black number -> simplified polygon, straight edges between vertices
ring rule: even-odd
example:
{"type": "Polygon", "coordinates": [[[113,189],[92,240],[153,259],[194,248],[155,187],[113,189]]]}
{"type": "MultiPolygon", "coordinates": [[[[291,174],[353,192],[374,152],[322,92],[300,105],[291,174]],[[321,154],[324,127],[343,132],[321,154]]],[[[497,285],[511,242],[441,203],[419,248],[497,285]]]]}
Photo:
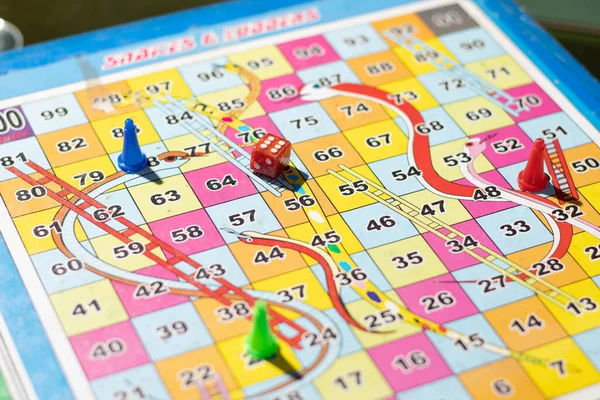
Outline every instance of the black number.
{"type": "Polygon", "coordinates": [[[398,256],[392,257],[390,261],[395,264],[394,267],[398,269],[403,269],[408,267],[411,265],[418,265],[423,263],[424,259],[418,251],[412,251],[402,256],[398,256]]]}
{"type": "Polygon", "coordinates": [[[297,90],[293,85],[289,84],[276,88],[272,88],[267,90],[267,97],[272,101],[276,102],[295,97],[299,94],[297,90]]]}
{"type": "Polygon", "coordinates": [[[333,158],[340,158],[344,156],[344,152],[338,147],[337,146],[333,146],[331,147],[330,147],[325,150],[318,150],[313,153],[313,155],[314,159],[320,162],[325,162],[333,158]]]}
{"type": "Polygon", "coordinates": [[[145,90],[151,95],[156,95],[160,93],[162,92],[160,91],[168,92],[171,90],[171,86],[172,82],[170,81],[162,81],[164,82],[159,82],[154,84],[146,85],[145,90]]]}
{"type": "Polygon", "coordinates": [[[338,335],[331,327],[325,327],[321,332],[317,333],[307,331],[303,336],[303,339],[308,339],[309,343],[309,347],[319,346],[325,343],[330,341],[334,341],[338,339],[338,335]]]}
{"type": "Polygon", "coordinates": [[[483,190],[479,188],[474,191],[473,195],[473,199],[477,201],[480,200],[486,200],[489,198],[496,198],[502,195],[500,191],[497,187],[493,186],[488,186],[483,189],[483,190]]]}
{"type": "Polygon", "coordinates": [[[461,243],[458,239],[452,239],[446,242],[446,247],[453,247],[449,251],[453,253],[460,253],[464,251],[470,247],[477,247],[479,244],[479,242],[475,240],[472,236],[466,235],[461,243]]]}
{"type": "Polygon", "coordinates": [[[138,285],[134,293],[134,299],[146,299],[151,298],[169,293],[169,288],[165,287],[164,283],[160,281],[156,281],[149,283],[143,283],[138,285]]]}
{"type": "Polygon", "coordinates": [[[245,318],[251,314],[251,310],[246,302],[238,302],[228,306],[222,307],[215,310],[216,313],[219,317],[220,322],[229,322],[237,318],[245,318]]]}
{"type": "Polygon", "coordinates": [[[582,297],[576,303],[572,301],[567,304],[566,309],[577,316],[582,315],[582,309],[589,312],[597,310],[598,307],[594,300],[588,297],[582,297]]]}
{"type": "Polygon", "coordinates": [[[127,257],[131,255],[135,255],[143,253],[145,251],[145,247],[142,243],[133,241],[125,245],[118,246],[113,248],[113,253],[115,258],[122,259],[127,257]]]}
{"type": "Polygon", "coordinates": [[[42,186],[32,186],[30,190],[22,189],[15,192],[16,199],[20,202],[24,202],[32,199],[33,198],[41,198],[46,196],[47,192],[46,188],[42,186]]]}
{"type": "Polygon", "coordinates": [[[230,186],[233,187],[238,185],[238,181],[234,179],[231,174],[227,174],[220,180],[215,178],[207,180],[204,185],[211,191],[218,191],[222,189],[226,186],[230,186]]]}
{"type": "Polygon", "coordinates": [[[13,165],[18,161],[27,162],[28,160],[24,152],[19,152],[15,157],[8,155],[0,157],[0,164],[4,167],[12,166],[13,165]]]}
{"type": "Polygon", "coordinates": [[[584,249],[585,254],[586,253],[590,253],[590,261],[595,261],[599,259],[600,259],[600,244],[599,244],[595,246],[589,246],[584,249]]]}
{"type": "Polygon", "coordinates": [[[526,316],[524,322],[517,318],[513,319],[509,324],[509,328],[518,332],[522,335],[529,333],[533,329],[543,329],[545,325],[543,320],[539,319],[535,313],[531,313],[526,316]]]}
{"type": "Polygon", "coordinates": [[[179,201],[182,197],[176,190],[169,190],[162,194],[155,194],[150,197],[150,200],[152,204],[158,206],[166,204],[168,202],[175,202],[179,201]]]}
{"type": "Polygon", "coordinates": [[[531,266],[536,269],[536,276],[543,276],[551,274],[555,272],[558,272],[564,269],[565,267],[559,260],[554,258],[550,258],[544,262],[536,263],[531,266]]]}
{"type": "Polygon", "coordinates": [[[267,133],[265,129],[258,127],[260,128],[255,128],[254,130],[247,132],[240,132],[236,133],[236,137],[241,138],[244,144],[248,144],[260,139],[261,138],[267,133]]]}
{"type": "Polygon", "coordinates": [[[391,172],[392,177],[396,180],[399,181],[403,181],[407,179],[408,177],[413,176],[420,176],[423,174],[420,170],[413,166],[410,166],[406,173],[403,172],[403,170],[396,170],[391,172]]]}
{"type": "Polygon", "coordinates": [[[112,219],[124,216],[126,214],[122,210],[122,206],[118,205],[112,205],[104,209],[98,209],[93,212],[93,217],[96,221],[101,222],[106,222],[112,219]]]}
{"type": "Polygon", "coordinates": [[[314,235],[311,241],[311,246],[325,246],[328,244],[334,244],[340,242],[342,239],[340,235],[334,230],[323,232],[323,235],[319,234],[314,235]]]}
{"type": "Polygon", "coordinates": [[[388,61],[383,61],[373,64],[366,64],[364,67],[368,75],[375,76],[380,75],[386,73],[390,73],[395,70],[395,66],[388,61]]]}
{"type": "Polygon", "coordinates": [[[104,181],[105,177],[104,173],[98,170],[95,170],[88,173],[85,172],[81,174],[73,176],[72,179],[78,181],[79,186],[83,186],[87,184],[86,183],[88,179],[88,177],[91,182],[99,182],[104,181]]]}
{"type": "Polygon", "coordinates": [[[450,91],[458,89],[465,88],[466,86],[464,80],[459,78],[455,78],[447,81],[443,81],[438,84],[443,87],[445,91],[450,91]]]}
{"type": "Polygon", "coordinates": [[[427,368],[430,364],[430,360],[424,352],[420,350],[414,350],[405,355],[397,355],[391,363],[393,368],[400,370],[403,374],[407,374],[412,372],[416,369],[422,369],[427,368]]]}
{"type": "Polygon", "coordinates": [[[459,45],[461,48],[467,51],[470,51],[478,49],[483,49],[486,45],[484,41],[480,39],[474,39],[474,40],[466,42],[461,42],[459,45]]]}
{"type": "Polygon", "coordinates": [[[226,269],[220,264],[214,264],[206,268],[207,267],[202,267],[198,269],[195,275],[195,279],[199,281],[206,279],[210,279],[214,277],[219,277],[225,275],[226,269]]]}
{"type": "Polygon", "coordinates": [[[486,119],[492,117],[493,114],[492,111],[486,108],[481,108],[475,111],[470,111],[465,114],[467,118],[471,121],[477,121],[481,119],[486,119]]]}
{"type": "Polygon", "coordinates": [[[33,235],[38,238],[48,237],[53,231],[57,234],[62,234],[62,227],[61,222],[57,220],[48,225],[39,225],[35,226],[32,230],[33,235]]]}
{"type": "Polygon", "coordinates": [[[395,226],[396,225],[396,221],[390,216],[385,215],[387,216],[383,216],[378,219],[372,219],[368,221],[366,229],[368,231],[379,231],[385,228],[391,228],[395,226]]]}
{"type": "Polygon", "coordinates": [[[484,339],[477,333],[475,333],[468,336],[465,340],[461,338],[457,339],[454,343],[454,345],[466,351],[472,347],[477,348],[483,346],[485,343],[484,339]]]}
{"type": "Polygon", "coordinates": [[[458,165],[461,163],[467,163],[473,160],[471,156],[464,152],[460,152],[455,155],[451,155],[443,157],[442,159],[445,164],[450,167],[453,167],[458,165]]]}
{"type": "Polygon", "coordinates": [[[446,212],[445,205],[445,201],[443,200],[438,200],[433,202],[425,204],[422,207],[420,213],[423,216],[431,215],[433,216],[437,214],[437,212],[444,213],[446,212]]]}
{"type": "Polygon", "coordinates": [[[250,60],[245,63],[250,70],[255,71],[261,68],[273,66],[275,62],[274,61],[274,60],[268,57],[263,57],[263,58],[256,60],[250,60]]]}
{"type": "Polygon", "coordinates": [[[74,259],[69,259],[66,263],[62,263],[54,264],[51,269],[52,273],[56,275],[63,275],[71,271],[78,271],[84,268],[84,264],[80,260],[73,258],[74,259]]]}
{"type": "Polygon", "coordinates": [[[446,127],[438,121],[430,121],[432,122],[420,124],[415,126],[415,130],[419,133],[425,135],[426,135],[432,132],[442,130],[446,127]]]}
{"type": "Polygon", "coordinates": [[[531,230],[531,226],[527,224],[524,220],[518,220],[510,224],[505,224],[500,226],[499,229],[504,231],[504,236],[508,237],[512,237],[517,235],[521,233],[529,232],[531,230]]]}
{"type": "Polygon", "coordinates": [[[587,159],[571,162],[571,165],[576,173],[584,173],[591,169],[596,169],[600,168],[600,163],[597,159],[592,157],[585,158],[587,159]]]}
{"type": "Polygon", "coordinates": [[[207,82],[211,80],[215,80],[223,78],[225,75],[221,70],[221,69],[216,68],[209,72],[202,72],[197,74],[197,78],[201,81],[203,82],[207,82]]]}
{"type": "Polygon", "coordinates": [[[106,342],[101,342],[94,344],[90,353],[90,357],[92,360],[105,359],[112,357],[110,356],[120,355],[126,351],[126,344],[120,339],[115,338],[107,340],[106,342]]]}
{"type": "Polygon", "coordinates": [[[503,275],[498,275],[492,277],[488,279],[479,280],[476,282],[477,286],[483,286],[483,294],[485,294],[498,290],[502,289],[506,287],[506,277],[503,275]]]}
{"type": "Polygon", "coordinates": [[[428,313],[435,312],[445,308],[453,307],[456,301],[456,300],[450,292],[446,291],[441,291],[432,296],[425,296],[420,299],[419,302],[421,305],[425,306],[425,312],[428,313]]]}
{"type": "Polygon", "coordinates": [[[509,70],[506,67],[502,66],[503,67],[495,68],[484,71],[485,74],[490,75],[491,78],[495,80],[500,78],[501,75],[508,76],[512,75],[511,74],[509,70]]]}
{"type": "Polygon", "coordinates": [[[57,142],[56,146],[59,152],[64,153],[84,148],[89,146],[88,145],[83,137],[77,137],[70,140],[71,141],[67,141],[57,142]]]}
{"type": "Polygon", "coordinates": [[[333,382],[334,384],[339,386],[343,391],[350,390],[354,386],[359,387],[363,384],[362,374],[362,370],[356,370],[351,372],[347,373],[343,376],[337,377],[333,382]]]}
{"type": "Polygon", "coordinates": [[[307,116],[300,119],[295,119],[288,122],[293,125],[296,129],[301,129],[306,126],[313,126],[318,124],[319,120],[315,117],[311,115],[312,116],[307,116]]]}
{"type": "Polygon", "coordinates": [[[196,386],[198,382],[202,382],[213,378],[213,368],[211,365],[203,364],[197,366],[192,369],[184,370],[178,372],[177,377],[180,382],[181,387],[186,388],[190,386],[196,386]]]}
{"type": "Polygon", "coordinates": [[[363,113],[369,113],[372,109],[364,103],[360,102],[355,105],[350,104],[350,105],[338,107],[339,111],[344,113],[347,118],[353,118],[356,114],[363,113]]]}
{"type": "Polygon", "coordinates": [[[160,339],[165,340],[169,339],[174,335],[182,335],[188,332],[188,328],[187,324],[183,321],[175,321],[175,322],[157,327],[156,330],[159,334],[160,339]]]}
{"type": "Polygon", "coordinates": [[[23,115],[19,110],[14,108],[10,108],[0,113],[0,135],[8,132],[12,130],[22,130],[25,126],[25,119],[23,115]]]}
{"type": "Polygon", "coordinates": [[[363,192],[368,190],[368,185],[362,180],[357,180],[359,181],[355,181],[350,184],[345,184],[338,186],[338,190],[342,196],[348,196],[352,195],[356,192],[363,192]]]}
{"type": "Polygon", "coordinates": [[[63,117],[67,115],[68,113],[68,109],[64,107],[59,107],[53,110],[47,110],[42,112],[41,115],[44,119],[45,120],[50,120],[56,117],[63,117]]]}
{"type": "Polygon", "coordinates": [[[253,260],[254,264],[266,264],[270,263],[274,259],[285,259],[286,253],[282,251],[279,246],[273,246],[268,253],[262,250],[258,251],[255,255],[253,260]]]}
{"type": "Polygon", "coordinates": [[[566,135],[569,133],[563,128],[559,125],[554,130],[549,128],[550,129],[546,129],[542,130],[542,134],[544,135],[545,139],[553,139],[557,138],[559,134],[566,135]]]}
{"type": "Polygon", "coordinates": [[[565,221],[571,218],[576,218],[585,215],[584,212],[580,211],[578,206],[570,204],[572,205],[568,205],[563,209],[556,209],[552,211],[552,215],[555,216],[556,221],[565,221]]]}
{"type": "Polygon", "coordinates": [[[524,148],[524,145],[520,143],[519,139],[513,138],[507,138],[503,140],[491,143],[492,147],[496,153],[501,154],[509,153],[510,152],[519,150],[524,148]]]}
{"type": "Polygon", "coordinates": [[[256,210],[254,209],[250,209],[252,210],[248,210],[228,216],[228,219],[233,226],[239,226],[243,225],[247,222],[255,222],[255,218],[256,210]]]}
{"type": "Polygon", "coordinates": [[[245,107],[246,107],[246,103],[241,99],[239,98],[235,98],[230,101],[226,101],[217,103],[217,108],[222,112],[228,112],[237,109],[241,109],[245,107]]]}
{"type": "Polygon", "coordinates": [[[306,284],[299,284],[286,289],[281,289],[275,293],[280,296],[281,301],[285,303],[291,301],[295,299],[302,300],[306,298],[306,284]]]}
{"type": "Polygon", "coordinates": [[[178,243],[183,243],[191,239],[196,239],[201,238],[204,234],[200,226],[196,225],[191,225],[184,228],[181,228],[176,230],[170,231],[171,241],[178,243]]]}
{"type": "Polygon", "coordinates": [[[95,299],[86,304],[82,303],[80,303],[76,304],[72,312],[72,316],[83,315],[81,316],[87,315],[88,312],[93,311],[98,311],[98,312],[102,310],[100,303],[95,299]]]}
{"type": "Polygon", "coordinates": [[[371,137],[366,138],[365,141],[368,147],[375,148],[381,147],[383,145],[391,145],[392,143],[391,137],[391,133],[384,133],[379,135],[371,137]]]}
{"type": "Polygon", "coordinates": [[[358,268],[354,268],[347,272],[341,272],[335,275],[335,279],[339,281],[340,285],[345,286],[357,281],[362,281],[366,279],[367,275],[362,269],[358,268]]]}
{"type": "Polygon", "coordinates": [[[293,198],[287,199],[283,201],[285,208],[289,211],[296,211],[303,207],[310,207],[315,204],[315,200],[308,194],[303,194],[305,195],[300,195],[297,199],[293,198]]]}

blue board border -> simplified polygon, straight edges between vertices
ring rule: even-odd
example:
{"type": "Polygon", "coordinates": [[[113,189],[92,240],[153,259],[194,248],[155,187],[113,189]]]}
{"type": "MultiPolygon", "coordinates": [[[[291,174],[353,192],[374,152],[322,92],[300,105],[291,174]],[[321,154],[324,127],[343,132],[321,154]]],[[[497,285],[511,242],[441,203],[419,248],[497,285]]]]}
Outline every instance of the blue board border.
{"type": "MultiPolygon", "coordinates": [[[[0,55],[0,100],[86,79],[78,63],[83,56],[90,64],[96,63],[107,51],[151,42],[160,38],[220,29],[226,24],[236,21],[249,21],[259,15],[265,17],[310,7],[318,8],[322,18],[315,25],[369,12],[410,3],[415,0],[390,0],[354,1],[334,0],[313,2],[305,0],[279,0],[274,10],[272,0],[247,0],[208,6],[176,13],[40,44],[0,55]],[[29,82],[27,87],[16,86],[14,82],[15,73],[24,78],[18,83],[29,82]],[[27,79],[41,73],[51,75],[53,79],[27,79]]],[[[526,13],[510,0],[472,0],[491,18],[569,99],[595,127],[600,129],[600,85],[596,79],[526,13]]],[[[36,312],[4,240],[0,237],[0,310],[38,396],[43,399],[69,399],[73,397],[36,312]]],[[[95,72],[102,76],[102,71],[95,72]]]]}

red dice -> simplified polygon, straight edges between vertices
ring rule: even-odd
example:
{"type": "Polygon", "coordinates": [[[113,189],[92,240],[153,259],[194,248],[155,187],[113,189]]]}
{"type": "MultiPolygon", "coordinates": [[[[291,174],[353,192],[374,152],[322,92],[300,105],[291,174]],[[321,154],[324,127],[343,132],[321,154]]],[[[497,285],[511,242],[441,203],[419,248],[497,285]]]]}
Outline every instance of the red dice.
{"type": "Polygon", "coordinates": [[[256,173],[268,176],[272,178],[277,178],[288,165],[292,146],[290,142],[286,140],[267,133],[255,144],[252,150],[250,168],[256,173]]]}

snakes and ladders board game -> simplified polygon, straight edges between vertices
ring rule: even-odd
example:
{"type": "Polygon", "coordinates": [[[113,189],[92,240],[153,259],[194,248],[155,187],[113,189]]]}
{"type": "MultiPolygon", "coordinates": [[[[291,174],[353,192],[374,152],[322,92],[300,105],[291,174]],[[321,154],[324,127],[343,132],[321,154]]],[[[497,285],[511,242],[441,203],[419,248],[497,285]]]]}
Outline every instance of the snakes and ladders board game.
{"type": "Polygon", "coordinates": [[[600,141],[596,82],[511,2],[453,0],[344,2],[283,2],[274,9],[266,2],[231,3],[190,11],[37,46],[0,57],[0,253],[1,366],[14,399],[168,399],[489,399],[596,398],[600,397],[600,141]],[[249,158],[254,144],[266,134],[293,142],[289,167],[274,180],[253,173],[249,158]],[[252,325],[253,305],[259,299],[267,302],[270,326],[280,347],[276,357],[255,361],[245,353],[244,341],[252,325]],[[138,173],[125,173],[118,167],[126,118],[134,120],[148,167],[138,173]],[[520,174],[535,153],[549,180],[543,191],[521,191],[520,174]]]}

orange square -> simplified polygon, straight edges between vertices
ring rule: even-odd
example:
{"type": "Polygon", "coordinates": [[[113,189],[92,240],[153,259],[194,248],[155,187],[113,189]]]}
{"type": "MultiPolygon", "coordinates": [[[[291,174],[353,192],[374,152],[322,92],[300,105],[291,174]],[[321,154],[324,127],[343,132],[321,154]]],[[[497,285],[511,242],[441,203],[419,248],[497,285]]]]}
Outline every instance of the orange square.
{"type": "Polygon", "coordinates": [[[224,322],[222,321],[221,314],[218,310],[226,306],[216,300],[211,298],[202,298],[193,301],[193,303],[202,320],[203,320],[215,341],[219,341],[249,332],[251,328],[251,321],[246,318],[237,318],[224,322]]]}
{"type": "Polygon", "coordinates": [[[93,129],[89,124],[84,124],[73,127],[48,133],[37,137],[48,160],[53,167],[57,167],[84,160],[104,155],[106,154],[100,141],[93,129]]]}
{"type": "Polygon", "coordinates": [[[390,50],[351,59],[346,61],[350,67],[364,84],[372,86],[377,86],[411,77],[413,76],[408,69],[395,54],[390,50]]]}
{"type": "MultiPolygon", "coordinates": [[[[39,197],[32,196],[30,190],[32,186],[20,178],[16,178],[0,182],[0,194],[12,218],[55,207],[59,204],[47,195],[39,197]],[[22,201],[17,201],[17,191],[21,194],[22,201]]],[[[54,183],[48,183],[46,186],[50,189],[59,192],[62,188],[54,183]]],[[[42,178],[42,174],[36,173],[29,176],[37,180],[42,178]]]]}
{"type": "Polygon", "coordinates": [[[91,87],[75,93],[75,95],[84,111],[89,121],[94,121],[105,118],[112,117],[139,109],[139,105],[135,102],[128,101],[125,97],[131,93],[130,87],[125,81],[121,81],[111,84],[91,87]]]}
{"type": "Polygon", "coordinates": [[[284,190],[279,198],[266,191],[261,193],[262,197],[267,203],[270,209],[278,220],[282,227],[286,228],[287,227],[296,225],[307,222],[307,217],[302,207],[297,208],[298,204],[297,198],[291,190],[284,190]],[[286,204],[290,204],[290,208],[286,208],[286,204]]]}
{"type": "Polygon", "coordinates": [[[594,168],[597,161],[600,161],[600,148],[594,143],[589,143],[587,144],[578,146],[564,151],[565,159],[576,187],[580,188],[584,186],[599,182],[600,182],[600,168],[594,168]],[[585,162],[589,159],[590,166],[585,162]]]}
{"type": "Polygon", "coordinates": [[[338,133],[299,143],[294,145],[294,149],[312,175],[315,177],[326,175],[329,168],[339,172],[338,164],[343,164],[349,167],[354,167],[365,163],[355,149],[341,133],[338,133]]]}
{"type": "MultiPolygon", "coordinates": [[[[536,264],[536,274],[543,280],[557,287],[580,281],[588,277],[573,257],[568,253],[558,261],[564,266],[562,269],[558,263],[550,269],[547,261],[545,268],[540,265],[540,260],[545,258],[553,243],[548,243],[507,255],[507,258],[519,265],[525,268],[529,268],[536,264]]],[[[536,283],[533,286],[540,290],[547,290],[547,287],[536,283]]],[[[518,283],[509,283],[513,285],[518,283]]]]}
{"type": "MultiPolygon", "coordinates": [[[[308,266],[299,252],[287,249],[249,244],[238,241],[229,245],[230,250],[244,271],[249,280],[253,282],[268,278],[308,266]],[[279,257],[281,251],[284,257],[279,257]]],[[[284,237],[288,237],[283,229],[269,233],[269,235],[284,237]]]]}
{"type": "MultiPolygon", "coordinates": [[[[380,33],[386,30],[394,29],[394,31],[398,31],[404,34],[410,34],[419,38],[422,40],[427,40],[436,36],[434,34],[417,14],[409,14],[409,15],[405,15],[372,23],[372,26],[380,33]]],[[[383,35],[382,36],[391,47],[398,46],[383,35]]]]}
{"type": "Polygon", "coordinates": [[[389,118],[383,107],[376,103],[362,99],[351,97],[341,96],[338,96],[319,102],[333,120],[340,130],[345,130],[380,121],[389,118]]]}
{"type": "Polygon", "coordinates": [[[516,351],[523,351],[564,337],[567,335],[550,312],[537,297],[530,297],[495,309],[484,312],[484,315],[495,330],[509,348],[516,351]]]}
{"type": "Polygon", "coordinates": [[[197,386],[197,382],[207,378],[204,382],[208,387],[212,382],[210,377],[218,374],[230,391],[238,386],[232,374],[215,345],[211,345],[200,349],[187,352],[181,355],[156,362],[156,368],[173,399],[197,399],[199,395],[197,386]]]}
{"type": "Polygon", "coordinates": [[[538,390],[534,384],[520,366],[515,359],[505,359],[500,361],[477,368],[460,374],[458,377],[475,399],[525,399],[529,400],[544,399],[544,397],[538,390]]]}

